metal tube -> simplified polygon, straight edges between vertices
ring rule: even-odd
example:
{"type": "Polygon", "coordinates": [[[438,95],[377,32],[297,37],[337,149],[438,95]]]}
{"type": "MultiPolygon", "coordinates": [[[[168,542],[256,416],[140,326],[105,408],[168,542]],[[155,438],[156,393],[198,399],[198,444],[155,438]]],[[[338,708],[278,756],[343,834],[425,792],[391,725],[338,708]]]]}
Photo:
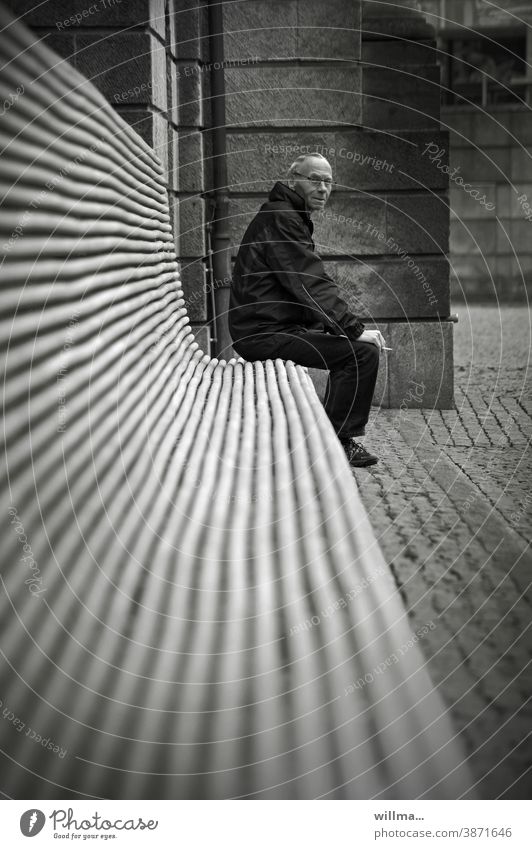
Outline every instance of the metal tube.
{"type": "Polygon", "coordinates": [[[212,283],[214,296],[216,349],[215,354],[226,359],[234,356],[227,320],[230,288],[230,235],[228,223],[225,94],[223,32],[223,3],[218,0],[209,0],[208,9],[210,55],[211,65],[211,125],[210,129],[212,146],[213,180],[212,191],[215,207],[211,233],[212,241],[212,283]]]}

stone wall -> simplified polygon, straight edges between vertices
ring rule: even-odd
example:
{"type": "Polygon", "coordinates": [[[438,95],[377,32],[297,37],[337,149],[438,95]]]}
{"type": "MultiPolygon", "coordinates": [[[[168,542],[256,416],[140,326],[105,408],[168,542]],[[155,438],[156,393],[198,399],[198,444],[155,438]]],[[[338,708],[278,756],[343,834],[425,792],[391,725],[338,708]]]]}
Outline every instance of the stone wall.
{"type": "MultiPolygon", "coordinates": [[[[302,149],[322,151],[330,160],[338,185],[324,214],[315,218],[317,247],[356,312],[381,328],[394,352],[382,365],[375,402],[394,407],[410,403],[412,381],[423,385],[423,406],[452,406],[452,324],[448,323],[449,304],[447,177],[419,154],[429,141],[448,146],[440,127],[440,88],[432,30],[410,0],[395,4],[332,0],[243,0],[224,4],[224,67],[231,255],[234,259],[245,227],[276,179],[284,179],[288,167],[302,149]]],[[[209,26],[206,5],[192,0],[99,0],[88,7],[86,0],[48,0],[33,11],[33,0],[22,0],[11,5],[48,44],[75,64],[157,151],[166,168],[176,243],[191,319],[201,345],[209,351],[212,290],[221,283],[209,277],[211,187],[209,26]]]]}
{"type": "Polygon", "coordinates": [[[210,122],[202,91],[208,83],[208,74],[203,71],[207,47],[206,7],[195,0],[94,0],[45,0],[38,5],[32,0],[12,0],[7,4],[47,45],[69,61],[100,90],[114,107],[155,150],[162,161],[166,173],[175,241],[185,293],[188,298],[191,323],[201,345],[208,352],[210,348],[210,335],[207,321],[206,270],[206,202],[202,196],[209,187],[211,163],[204,153],[204,126],[210,122]]]}

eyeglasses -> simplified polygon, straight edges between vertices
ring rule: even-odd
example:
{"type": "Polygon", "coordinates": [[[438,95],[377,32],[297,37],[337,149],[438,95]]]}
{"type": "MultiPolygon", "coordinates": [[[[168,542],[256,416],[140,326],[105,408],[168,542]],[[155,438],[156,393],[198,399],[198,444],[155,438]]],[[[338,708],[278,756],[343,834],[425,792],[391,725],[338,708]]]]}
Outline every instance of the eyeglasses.
{"type": "Polygon", "coordinates": [[[314,186],[319,186],[323,182],[328,188],[332,188],[335,182],[330,178],[311,177],[307,175],[302,174],[301,172],[293,171],[292,174],[296,175],[310,181],[314,186]]]}

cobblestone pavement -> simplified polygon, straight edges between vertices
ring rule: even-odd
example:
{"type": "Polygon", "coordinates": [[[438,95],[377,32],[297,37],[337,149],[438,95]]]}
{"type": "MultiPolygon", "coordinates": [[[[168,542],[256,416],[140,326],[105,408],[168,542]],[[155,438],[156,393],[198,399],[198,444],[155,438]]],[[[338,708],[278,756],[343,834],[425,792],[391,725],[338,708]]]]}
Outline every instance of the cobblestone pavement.
{"type": "Polygon", "coordinates": [[[365,444],[380,454],[382,460],[374,469],[354,471],[366,508],[407,607],[414,629],[432,619],[439,626],[428,633],[422,645],[432,677],[450,708],[456,728],[461,733],[482,798],[529,798],[532,785],[532,672],[530,666],[532,653],[530,577],[531,573],[532,489],[530,485],[531,393],[531,315],[526,307],[459,307],[459,322],[455,327],[455,410],[374,410],[365,444]]]}

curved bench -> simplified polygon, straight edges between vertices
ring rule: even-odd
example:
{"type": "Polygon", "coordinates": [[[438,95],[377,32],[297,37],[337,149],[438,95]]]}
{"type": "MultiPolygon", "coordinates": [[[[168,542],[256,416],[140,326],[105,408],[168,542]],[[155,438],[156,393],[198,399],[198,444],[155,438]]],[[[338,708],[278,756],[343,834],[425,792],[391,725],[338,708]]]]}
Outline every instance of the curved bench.
{"type": "Polygon", "coordinates": [[[1,213],[4,413],[2,488],[4,499],[6,564],[1,585],[2,792],[14,798],[108,797],[113,798],[453,798],[469,794],[472,782],[443,704],[432,685],[402,605],[363,508],[352,475],[306,371],[288,362],[220,362],[201,353],[190,330],[176,263],[163,172],[156,155],[83,77],[2,11],[2,99],[24,86],[3,117],[0,174],[5,195],[1,213]]]}

